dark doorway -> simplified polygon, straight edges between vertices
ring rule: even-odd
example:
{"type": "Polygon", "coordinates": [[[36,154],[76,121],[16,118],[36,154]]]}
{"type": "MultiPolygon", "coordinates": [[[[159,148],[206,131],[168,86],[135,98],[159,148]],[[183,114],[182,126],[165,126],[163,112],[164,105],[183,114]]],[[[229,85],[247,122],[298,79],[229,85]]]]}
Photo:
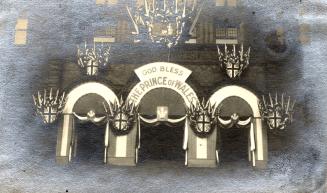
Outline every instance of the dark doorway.
{"type": "Polygon", "coordinates": [[[140,151],[139,158],[141,162],[148,160],[166,160],[183,161],[185,156],[184,154],[183,145],[184,128],[183,124],[175,126],[170,126],[163,124],[155,126],[151,126],[143,125],[141,133],[141,147],[140,151]]]}
{"type": "Polygon", "coordinates": [[[244,161],[248,160],[248,142],[249,128],[240,128],[232,127],[234,128],[226,129],[220,129],[221,136],[221,140],[220,161],[222,162],[234,162],[244,161]]]}
{"type": "MultiPolygon", "coordinates": [[[[243,163],[247,163],[248,157],[248,144],[249,130],[250,126],[240,128],[234,127],[228,129],[220,128],[220,139],[221,149],[219,154],[221,162],[238,162],[242,161],[243,163]]],[[[240,117],[241,120],[245,120],[249,117],[251,117],[253,113],[250,105],[243,99],[239,97],[234,96],[224,99],[220,105],[220,109],[219,116],[225,119],[229,119],[233,113],[237,113],[240,117]]]]}
{"type": "Polygon", "coordinates": [[[86,162],[99,163],[103,163],[104,157],[104,141],[105,129],[105,125],[96,125],[90,122],[84,123],[82,123],[77,120],[76,119],[75,126],[75,134],[77,141],[76,153],[76,157],[74,159],[73,157],[73,162],[86,162]]]}
{"type": "MultiPolygon", "coordinates": [[[[150,125],[143,123],[141,126],[141,148],[139,154],[139,161],[142,162],[148,160],[165,160],[184,161],[185,157],[185,153],[183,149],[184,126],[184,122],[179,122],[181,123],[169,125],[165,123],[161,123],[157,125],[150,125]]],[[[165,88],[158,88],[152,90],[143,97],[140,103],[140,114],[145,117],[151,119],[156,118],[156,110],[158,106],[164,106],[168,108],[168,117],[171,119],[178,119],[185,116],[185,106],[184,101],[180,94],[175,91],[171,89],[165,88]]]]}

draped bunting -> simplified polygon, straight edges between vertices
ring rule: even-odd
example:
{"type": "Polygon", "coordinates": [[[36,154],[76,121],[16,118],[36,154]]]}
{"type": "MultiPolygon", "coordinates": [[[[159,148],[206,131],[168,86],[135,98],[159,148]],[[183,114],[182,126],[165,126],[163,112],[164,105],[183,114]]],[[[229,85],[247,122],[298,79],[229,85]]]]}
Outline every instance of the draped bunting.
{"type": "Polygon", "coordinates": [[[247,125],[251,122],[252,118],[253,117],[250,117],[245,120],[240,120],[238,116],[239,115],[234,114],[232,116],[231,114],[231,119],[227,120],[225,120],[221,118],[218,115],[218,120],[221,126],[225,128],[230,128],[234,126],[239,127],[237,128],[243,127],[247,125]]]}

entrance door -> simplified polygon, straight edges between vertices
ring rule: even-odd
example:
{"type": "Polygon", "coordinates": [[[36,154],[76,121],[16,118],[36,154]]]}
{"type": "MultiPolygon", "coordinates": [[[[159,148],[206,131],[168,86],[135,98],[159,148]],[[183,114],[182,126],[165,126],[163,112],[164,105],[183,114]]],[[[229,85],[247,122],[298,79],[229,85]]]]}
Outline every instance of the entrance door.
{"type": "Polygon", "coordinates": [[[75,122],[75,136],[77,141],[76,145],[76,156],[73,160],[73,162],[77,162],[78,163],[82,162],[91,163],[103,163],[104,155],[104,141],[105,129],[105,125],[96,125],[90,122],[84,123],[80,123],[77,119],[75,122]]]}
{"type": "MultiPolygon", "coordinates": [[[[185,153],[183,149],[184,125],[184,121],[174,124],[169,124],[166,122],[159,122],[155,124],[151,125],[143,122],[141,125],[141,148],[139,152],[139,161],[144,162],[150,160],[171,160],[183,162],[185,158],[185,153]]],[[[177,119],[185,116],[185,107],[183,98],[176,92],[171,89],[165,88],[158,88],[151,91],[145,95],[142,99],[140,103],[140,114],[144,117],[151,119],[156,119],[156,111],[158,106],[164,106],[168,108],[168,118],[173,119],[177,119]]]]}
{"type": "Polygon", "coordinates": [[[240,163],[240,161],[243,163],[247,163],[248,157],[248,142],[249,128],[240,128],[232,127],[234,128],[224,129],[220,129],[221,135],[221,142],[220,161],[224,163],[229,162],[236,162],[240,163]]]}
{"type": "Polygon", "coordinates": [[[184,150],[182,149],[183,143],[183,139],[184,129],[182,125],[174,126],[170,126],[163,124],[156,126],[142,125],[141,146],[140,161],[153,160],[165,160],[184,161],[184,150]]]}
{"type": "MultiPolygon", "coordinates": [[[[73,157],[72,161],[75,162],[99,163],[103,163],[104,157],[104,146],[105,126],[105,122],[102,122],[95,124],[91,122],[83,122],[75,118],[75,123],[74,127],[75,133],[74,139],[76,140],[74,150],[75,157],[73,157]]],[[[86,94],[79,99],[75,104],[73,110],[78,116],[86,117],[88,112],[91,110],[95,112],[95,117],[101,117],[105,115],[103,104],[105,101],[102,97],[96,94],[86,94]]]]}
{"type": "MultiPolygon", "coordinates": [[[[248,125],[240,128],[237,128],[236,126],[229,128],[220,128],[220,161],[225,163],[228,162],[247,163],[248,157],[248,141],[249,137],[250,125],[248,125]]],[[[242,99],[238,97],[230,97],[221,102],[219,116],[229,120],[232,114],[235,113],[240,117],[240,120],[244,120],[251,116],[252,116],[252,112],[251,108],[247,102],[242,99]]]]}

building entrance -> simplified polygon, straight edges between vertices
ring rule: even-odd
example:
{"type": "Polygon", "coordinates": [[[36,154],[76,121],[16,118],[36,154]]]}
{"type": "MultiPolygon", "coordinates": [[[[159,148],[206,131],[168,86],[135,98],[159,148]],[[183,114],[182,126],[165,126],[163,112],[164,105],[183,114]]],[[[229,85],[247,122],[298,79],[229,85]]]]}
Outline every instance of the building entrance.
{"type": "Polygon", "coordinates": [[[220,160],[222,163],[233,162],[240,162],[240,159],[243,163],[247,163],[248,157],[248,142],[249,128],[238,128],[234,127],[232,128],[226,129],[222,129],[220,130],[221,140],[221,153],[220,160]]]}
{"type": "Polygon", "coordinates": [[[147,126],[149,125],[142,126],[141,145],[139,157],[140,162],[144,162],[148,160],[165,160],[184,161],[184,157],[185,153],[183,149],[182,150],[183,142],[184,128],[182,124],[172,126],[170,125],[161,124],[156,126],[147,126]]]}
{"type": "Polygon", "coordinates": [[[103,156],[104,152],[103,149],[104,145],[105,125],[97,125],[93,123],[89,122],[83,123],[77,120],[76,121],[75,126],[75,130],[76,146],[75,157],[72,161],[76,163],[84,162],[88,163],[92,162],[93,163],[103,163],[103,156]]]}
{"type": "MultiPolygon", "coordinates": [[[[243,126],[239,125],[235,125],[231,127],[227,127],[221,126],[220,131],[220,162],[231,162],[243,160],[245,164],[249,158],[248,151],[249,144],[250,124],[243,126]]],[[[239,115],[239,120],[245,120],[252,116],[252,111],[250,105],[246,101],[239,97],[232,96],[227,98],[222,101],[219,107],[219,117],[227,120],[230,119],[233,114],[239,115]]]]}
{"type": "MultiPolygon", "coordinates": [[[[145,122],[141,122],[141,146],[139,154],[139,158],[140,162],[151,160],[173,160],[184,161],[185,157],[185,151],[183,150],[183,146],[184,128],[185,122],[181,121],[177,123],[171,123],[167,120],[163,120],[150,124],[145,122]]],[[[140,104],[140,112],[142,116],[150,119],[154,119],[158,118],[157,112],[157,108],[163,108],[167,110],[167,118],[175,120],[185,116],[185,106],[183,98],[175,91],[171,89],[165,88],[158,88],[153,90],[152,90],[143,97],[140,104]]]]}

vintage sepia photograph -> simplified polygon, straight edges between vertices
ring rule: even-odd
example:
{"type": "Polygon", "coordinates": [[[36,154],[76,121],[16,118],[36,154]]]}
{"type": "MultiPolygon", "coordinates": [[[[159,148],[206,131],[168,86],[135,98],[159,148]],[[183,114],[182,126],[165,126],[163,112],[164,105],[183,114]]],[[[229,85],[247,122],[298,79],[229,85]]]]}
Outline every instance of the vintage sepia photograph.
{"type": "Polygon", "coordinates": [[[0,193],[237,193],[327,193],[326,177],[327,155],[327,53],[327,1],[319,0],[107,0],[1,0],[0,5],[0,113],[0,193]]]}

